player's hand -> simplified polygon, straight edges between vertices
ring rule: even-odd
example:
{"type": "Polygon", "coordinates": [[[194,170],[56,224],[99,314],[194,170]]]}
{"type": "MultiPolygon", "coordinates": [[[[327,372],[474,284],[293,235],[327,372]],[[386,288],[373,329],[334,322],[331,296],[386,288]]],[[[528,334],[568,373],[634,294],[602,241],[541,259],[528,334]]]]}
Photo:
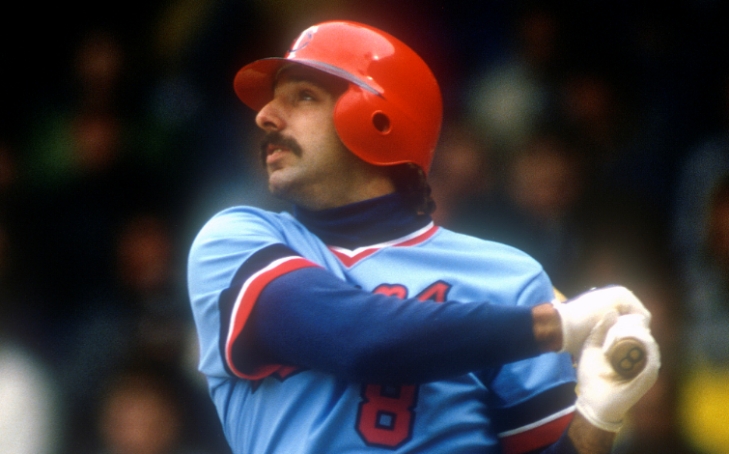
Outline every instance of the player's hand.
{"type": "Polygon", "coordinates": [[[577,375],[578,379],[578,395],[576,408],[592,425],[606,431],[617,432],[622,425],[624,416],[629,410],[655,383],[660,365],[660,355],[658,346],[651,334],[645,317],[637,314],[618,316],[617,312],[609,312],[594,328],[585,343],[578,365],[577,375]],[[645,368],[632,379],[623,378],[613,368],[606,353],[614,343],[625,338],[635,338],[644,344],[647,357],[645,368]]]}
{"type": "Polygon", "coordinates": [[[612,286],[603,288],[591,290],[563,303],[554,302],[554,306],[559,314],[561,320],[562,336],[562,345],[561,352],[568,352],[577,358],[583,347],[583,344],[593,328],[603,317],[607,312],[616,311],[619,315],[632,314],[639,314],[643,316],[649,321],[651,316],[649,312],[637,297],[627,288],[620,286],[612,286]]]}

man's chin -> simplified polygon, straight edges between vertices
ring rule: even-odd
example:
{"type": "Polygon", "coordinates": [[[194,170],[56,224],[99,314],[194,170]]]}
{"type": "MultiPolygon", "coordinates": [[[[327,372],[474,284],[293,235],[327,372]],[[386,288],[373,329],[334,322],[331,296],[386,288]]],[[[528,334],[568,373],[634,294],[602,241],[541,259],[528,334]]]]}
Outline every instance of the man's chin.
{"type": "Polygon", "coordinates": [[[286,177],[284,170],[277,170],[269,173],[268,182],[268,189],[271,194],[278,198],[286,200],[291,200],[292,184],[286,177]]]}
{"type": "Polygon", "coordinates": [[[269,181],[269,192],[276,198],[304,208],[314,209],[317,205],[317,199],[311,199],[305,190],[305,187],[293,181],[289,180],[270,178],[269,181]]]}

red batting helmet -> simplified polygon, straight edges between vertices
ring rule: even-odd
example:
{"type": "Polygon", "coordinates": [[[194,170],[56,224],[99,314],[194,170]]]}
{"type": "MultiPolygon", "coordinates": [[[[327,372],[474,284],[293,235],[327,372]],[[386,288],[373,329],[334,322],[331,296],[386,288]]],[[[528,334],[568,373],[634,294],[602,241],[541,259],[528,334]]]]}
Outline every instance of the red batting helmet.
{"type": "Polygon", "coordinates": [[[409,47],[393,36],[370,26],[350,21],[331,21],[312,26],[302,32],[283,58],[268,58],[256,61],[241,68],[235,77],[234,85],[237,96],[248,106],[259,112],[272,98],[276,74],[283,65],[293,62],[311,67],[349,81],[349,87],[337,102],[334,111],[334,124],[340,138],[347,148],[363,160],[375,165],[391,165],[412,162],[428,172],[439,135],[442,117],[442,101],[438,83],[426,63],[409,47]]]}

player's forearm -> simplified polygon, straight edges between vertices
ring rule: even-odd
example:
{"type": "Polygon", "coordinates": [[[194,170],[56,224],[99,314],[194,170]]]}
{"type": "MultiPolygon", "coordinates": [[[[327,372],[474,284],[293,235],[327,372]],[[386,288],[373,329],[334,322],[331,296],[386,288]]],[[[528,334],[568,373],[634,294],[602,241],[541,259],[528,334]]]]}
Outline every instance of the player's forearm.
{"type": "Polygon", "coordinates": [[[560,318],[558,313],[553,304],[547,303],[536,306],[532,309],[534,337],[541,352],[558,351],[562,348],[562,332],[560,318]]]}
{"type": "Polygon", "coordinates": [[[309,268],[281,276],[262,292],[246,328],[249,342],[265,353],[263,360],[318,369],[349,379],[376,381],[416,382],[452,376],[534,356],[540,352],[534,339],[532,315],[530,308],[484,304],[406,300],[363,292],[328,276],[324,270],[309,268]]]}
{"type": "Polygon", "coordinates": [[[568,436],[572,442],[577,453],[582,454],[606,454],[611,452],[616,435],[615,433],[602,430],[592,425],[577,411],[568,430],[568,436]]]}

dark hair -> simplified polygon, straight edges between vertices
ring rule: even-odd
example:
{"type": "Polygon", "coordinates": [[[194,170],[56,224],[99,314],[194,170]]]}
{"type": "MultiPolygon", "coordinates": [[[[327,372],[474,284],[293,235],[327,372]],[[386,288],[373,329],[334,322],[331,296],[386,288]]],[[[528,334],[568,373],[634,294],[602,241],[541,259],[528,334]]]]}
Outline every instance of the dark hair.
{"type": "Polygon", "coordinates": [[[436,206],[435,202],[431,196],[431,189],[426,177],[425,173],[421,167],[411,163],[394,165],[390,167],[390,176],[395,185],[396,191],[405,197],[408,203],[417,214],[424,214],[431,215],[435,210],[436,206]]]}

